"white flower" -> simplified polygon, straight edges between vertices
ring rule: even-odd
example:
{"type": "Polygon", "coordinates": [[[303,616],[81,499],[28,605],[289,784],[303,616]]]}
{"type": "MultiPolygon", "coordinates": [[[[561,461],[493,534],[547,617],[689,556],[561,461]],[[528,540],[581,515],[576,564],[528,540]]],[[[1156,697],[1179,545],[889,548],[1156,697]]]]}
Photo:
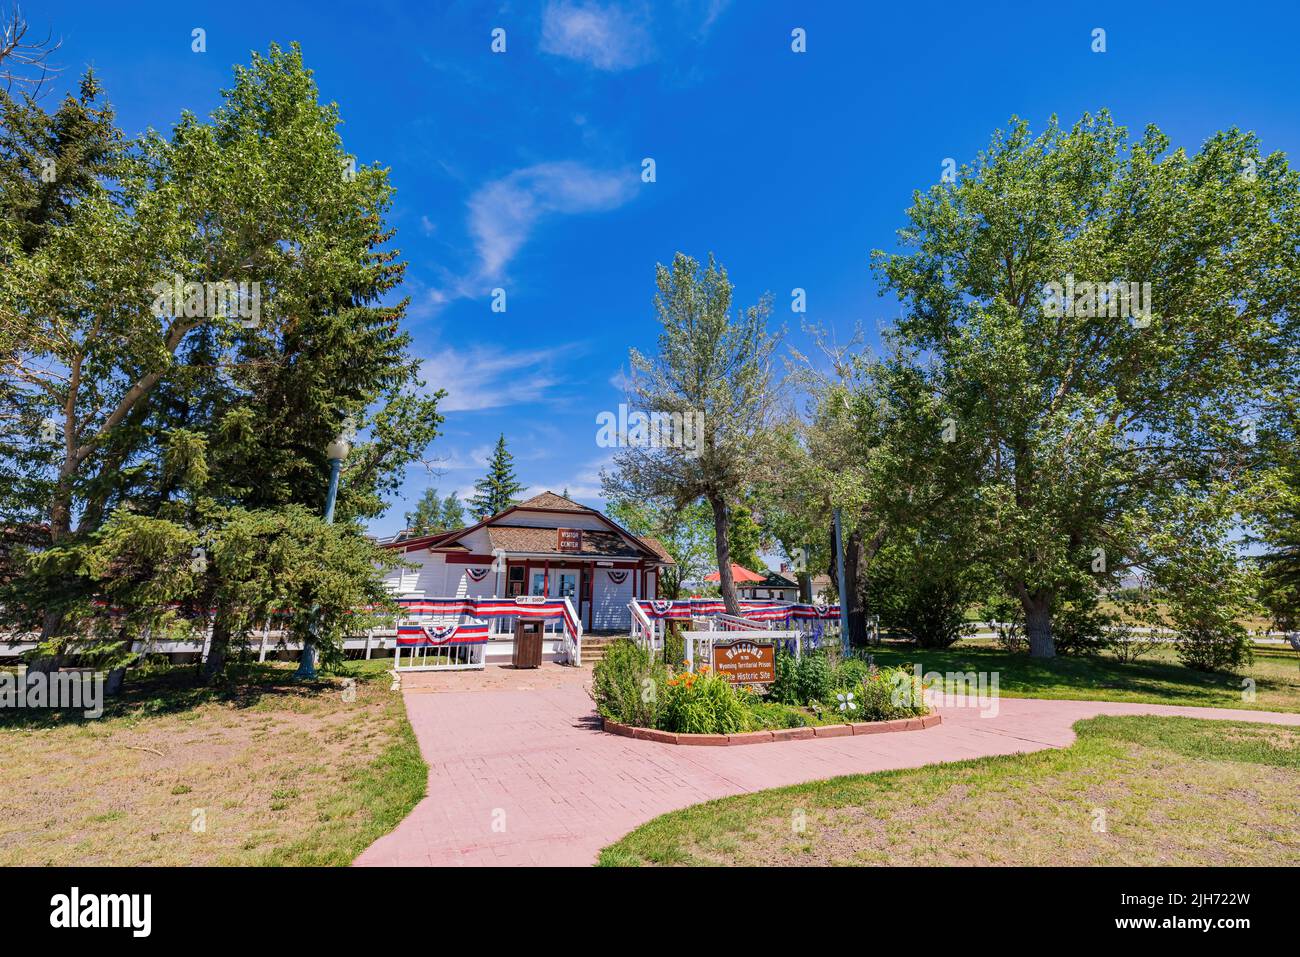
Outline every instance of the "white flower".
{"type": "Polygon", "coordinates": [[[841,711],[855,710],[857,707],[857,703],[854,699],[854,695],[852,691],[845,693],[838,693],[837,698],[839,703],[837,708],[841,711]]]}

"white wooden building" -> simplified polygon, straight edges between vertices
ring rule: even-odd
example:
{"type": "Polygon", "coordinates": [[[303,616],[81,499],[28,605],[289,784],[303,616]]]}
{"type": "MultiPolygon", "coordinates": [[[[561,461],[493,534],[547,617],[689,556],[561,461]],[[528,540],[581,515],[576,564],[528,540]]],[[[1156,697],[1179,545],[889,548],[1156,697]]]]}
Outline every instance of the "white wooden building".
{"type": "Polygon", "coordinates": [[[398,598],[513,598],[523,595],[569,598],[586,631],[625,631],[631,626],[628,602],[638,598],[657,598],[660,571],[673,561],[656,539],[635,536],[601,513],[548,491],[468,527],[430,536],[385,544],[417,567],[390,572],[387,583],[398,598]]]}

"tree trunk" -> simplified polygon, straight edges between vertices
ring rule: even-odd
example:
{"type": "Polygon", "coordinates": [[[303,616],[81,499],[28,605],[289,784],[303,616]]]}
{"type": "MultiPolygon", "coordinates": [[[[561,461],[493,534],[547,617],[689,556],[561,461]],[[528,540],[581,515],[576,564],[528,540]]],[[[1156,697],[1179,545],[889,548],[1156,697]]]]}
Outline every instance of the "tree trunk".
{"type": "Polygon", "coordinates": [[[207,658],[203,661],[200,673],[202,683],[207,684],[219,677],[224,671],[230,640],[230,632],[222,611],[219,607],[214,617],[207,658]]]}
{"type": "Polygon", "coordinates": [[[803,604],[811,604],[813,600],[812,596],[811,581],[811,574],[805,571],[796,573],[796,577],[799,587],[799,602],[803,604]]]}
{"type": "Polygon", "coordinates": [[[848,607],[849,643],[851,647],[862,647],[868,643],[867,612],[863,598],[863,584],[860,566],[862,555],[862,532],[856,528],[845,539],[845,586],[841,601],[847,597],[848,607]]]}
{"type": "Polygon", "coordinates": [[[714,518],[716,549],[719,568],[721,594],[728,614],[740,617],[740,609],[731,568],[731,559],[729,537],[729,516],[727,503],[721,497],[710,497],[708,500],[712,508],[714,518]]]}
{"type": "Polygon", "coordinates": [[[1055,656],[1054,640],[1051,628],[1052,593],[1044,591],[1039,591],[1034,593],[1022,592],[1021,601],[1025,616],[1026,630],[1030,647],[1030,656],[1037,658],[1051,658],[1055,656]]]}

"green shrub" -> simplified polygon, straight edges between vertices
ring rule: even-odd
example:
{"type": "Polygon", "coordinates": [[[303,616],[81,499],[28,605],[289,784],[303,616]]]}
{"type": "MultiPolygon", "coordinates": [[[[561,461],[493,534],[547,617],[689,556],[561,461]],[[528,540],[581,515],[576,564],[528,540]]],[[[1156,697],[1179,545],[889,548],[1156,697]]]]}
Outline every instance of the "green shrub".
{"type": "Polygon", "coordinates": [[[652,728],[656,726],[657,715],[668,673],[661,664],[653,660],[647,650],[629,639],[624,639],[610,645],[603,660],[597,662],[594,668],[591,694],[601,715],[614,721],[635,726],[652,728]]]}
{"type": "Polygon", "coordinates": [[[789,705],[769,700],[752,703],[748,708],[750,715],[749,726],[755,729],[783,729],[810,726],[814,723],[809,716],[789,705]]]}
{"type": "Polygon", "coordinates": [[[709,734],[730,734],[743,732],[747,726],[749,696],[737,690],[727,681],[703,669],[698,674],[684,673],[668,679],[663,693],[658,716],[659,726],[662,730],[678,733],[709,734]]]}
{"type": "Polygon", "coordinates": [[[855,697],[861,694],[855,720],[868,721],[891,720],[928,714],[928,710],[923,701],[921,683],[912,671],[903,668],[896,667],[883,669],[871,675],[859,686],[853,689],[855,697]]]}
{"type": "Polygon", "coordinates": [[[847,658],[841,662],[834,672],[834,684],[840,688],[854,688],[862,683],[870,673],[870,667],[867,662],[859,658],[847,658]]]}
{"type": "Polygon", "coordinates": [[[1178,657],[1187,667],[1204,672],[1232,672],[1253,661],[1253,651],[1245,627],[1236,622],[1203,622],[1184,626],[1177,634],[1176,645],[1178,657]]]}
{"type": "Polygon", "coordinates": [[[778,643],[775,653],[773,683],[769,686],[767,696],[769,700],[788,705],[802,704],[798,697],[797,662],[793,655],[785,651],[782,645],[778,643]]]}
{"type": "Polygon", "coordinates": [[[796,703],[807,704],[818,701],[825,701],[834,689],[834,672],[823,650],[804,652],[798,662],[796,678],[796,703]]]}
{"type": "Polygon", "coordinates": [[[668,624],[663,643],[663,661],[667,666],[675,671],[683,667],[685,659],[685,642],[677,623],[673,622],[668,624]]]}

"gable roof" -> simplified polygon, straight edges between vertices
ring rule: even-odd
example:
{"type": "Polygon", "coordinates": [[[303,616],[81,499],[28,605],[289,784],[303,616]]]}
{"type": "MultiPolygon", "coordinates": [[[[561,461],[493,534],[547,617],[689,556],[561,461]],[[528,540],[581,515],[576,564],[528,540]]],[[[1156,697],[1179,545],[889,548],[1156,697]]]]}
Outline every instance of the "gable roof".
{"type": "Polygon", "coordinates": [[[457,540],[471,532],[485,528],[493,548],[501,548],[508,552],[529,552],[539,554],[576,554],[571,552],[560,553],[554,527],[517,526],[508,524],[507,517],[517,510],[530,510],[592,515],[606,525],[609,530],[583,529],[583,545],[578,555],[595,555],[626,558],[648,558],[660,564],[676,564],[657,539],[634,535],[598,511],[551,492],[546,491],[466,527],[421,538],[381,544],[404,551],[424,549],[467,551],[457,540]]]}
{"type": "Polygon", "coordinates": [[[514,508],[582,512],[590,512],[594,510],[549,491],[545,491],[531,498],[517,504],[514,508]]]}

